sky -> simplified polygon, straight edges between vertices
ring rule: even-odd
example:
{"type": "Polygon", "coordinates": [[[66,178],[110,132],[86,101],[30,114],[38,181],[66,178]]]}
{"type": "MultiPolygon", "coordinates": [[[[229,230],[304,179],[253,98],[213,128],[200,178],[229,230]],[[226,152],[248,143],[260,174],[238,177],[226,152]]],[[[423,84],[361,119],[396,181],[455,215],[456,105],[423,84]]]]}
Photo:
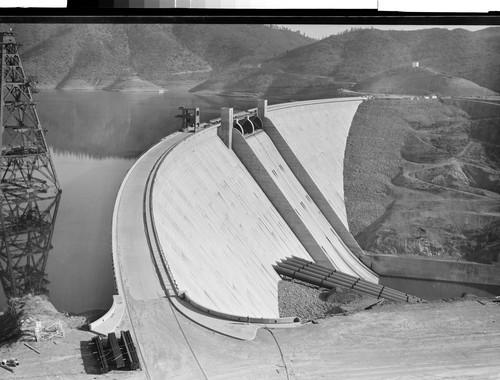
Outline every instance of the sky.
{"type": "MultiPolygon", "coordinates": [[[[288,28],[295,31],[299,30],[307,36],[312,38],[319,39],[353,28],[371,28],[372,25],[282,25],[288,28]]],[[[415,30],[429,28],[442,28],[453,29],[460,28],[473,31],[489,27],[482,25],[463,25],[459,26],[455,25],[444,25],[446,26],[437,25],[373,25],[374,29],[387,30],[415,30]]]]}

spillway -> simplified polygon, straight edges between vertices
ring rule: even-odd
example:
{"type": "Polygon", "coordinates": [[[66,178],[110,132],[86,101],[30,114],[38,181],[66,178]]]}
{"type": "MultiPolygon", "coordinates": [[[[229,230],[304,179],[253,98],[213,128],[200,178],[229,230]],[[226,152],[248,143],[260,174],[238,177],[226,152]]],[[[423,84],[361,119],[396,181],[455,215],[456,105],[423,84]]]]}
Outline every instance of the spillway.
{"type": "MultiPolygon", "coordinates": [[[[363,98],[342,98],[311,102],[299,102],[274,106],[270,106],[267,115],[268,120],[264,127],[274,141],[273,129],[275,128],[286,144],[315,183],[343,224],[348,229],[347,217],[344,201],[343,166],[346,143],[352,120],[363,98]]],[[[276,144],[279,150],[281,144],[276,144]]]]}
{"type": "Polygon", "coordinates": [[[233,133],[233,148],[240,159],[252,175],[309,253],[316,263],[339,270],[344,273],[360,277],[372,282],[378,282],[378,278],[351,252],[297,179],[265,131],[261,130],[244,137],[238,132],[233,133]]]}
{"type": "Polygon", "coordinates": [[[234,153],[226,147],[218,137],[216,128],[211,128],[191,136],[171,151],[159,168],[155,179],[152,198],[154,220],[161,247],[180,291],[186,291],[190,298],[207,308],[235,315],[255,317],[278,317],[277,285],[279,278],[272,266],[276,261],[290,255],[309,258],[308,253],[234,153]]]}
{"type": "Polygon", "coordinates": [[[349,231],[344,201],[343,180],[343,163],[346,143],[353,117],[364,98],[338,98],[333,99],[299,102],[270,106],[263,119],[263,125],[264,129],[299,181],[304,188],[342,240],[356,257],[363,258],[364,252],[349,231]]]}

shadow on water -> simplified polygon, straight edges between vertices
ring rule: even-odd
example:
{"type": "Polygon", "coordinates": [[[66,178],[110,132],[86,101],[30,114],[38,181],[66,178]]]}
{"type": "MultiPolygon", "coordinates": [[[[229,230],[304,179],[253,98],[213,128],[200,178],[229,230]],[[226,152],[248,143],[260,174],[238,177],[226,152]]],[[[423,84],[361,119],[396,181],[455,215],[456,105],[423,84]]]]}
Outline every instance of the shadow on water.
{"type": "MultiPolygon", "coordinates": [[[[2,287],[2,292],[0,300],[0,306],[2,310],[9,299],[21,297],[28,294],[37,295],[49,293],[48,286],[50,282],[47,275],[47,265],[52,245],[52,239],[62,193],[49,191],[41,196],[33,196],[27,199],[8,196],[10,192],[6,191],[1,198],[0,233],[2,239],[0,245],[0,279],[2,287]]],[[[21,332],[19,322],[14,314],[7,310],[0,318],[0,346],[7,344],[18,337],[21,332]]]]}

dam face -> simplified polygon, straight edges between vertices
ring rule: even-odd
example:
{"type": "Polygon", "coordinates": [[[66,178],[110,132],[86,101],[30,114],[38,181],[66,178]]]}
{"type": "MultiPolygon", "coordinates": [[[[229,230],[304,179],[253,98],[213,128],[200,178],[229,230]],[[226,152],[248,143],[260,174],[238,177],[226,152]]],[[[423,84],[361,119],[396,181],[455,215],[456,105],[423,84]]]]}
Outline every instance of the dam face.
{"type": "MultiPolygon", "coordinates": [[[[174,367],[193,352],[184,330],[193,323],[180,323],[179,312],[195,323],[217,332],[245,340],[253,340],[257,329],[273,324],[294,322],[295,318],[279,318],[277,285],[280,279],[272,265],[293,255],[303,259],[287,260],[300,265],[309,265],[323,275],[330,272],[307,261],[315,261],[343,271],[350,270],[369,281],[378,283],[378,277],[359,262],[359,249],[343,221],[343,166],[344,148],[352,118],[361,100],[350,98],[294,103],[264,108],[264,112],[251,110],[226,119],[226,128],[218,128],[219,120],[211,120],[213,126],[194,133],[176,133],[165,138],[139,158],[127,175],[118,193],[113,220],[113,258],[118,295],[111,310],[91,326],[92,332],[105,333],[119,329],[124,315],[128,316],[141,344],[149,354],[162,341],[169,353],[148,358],[152,368],[165,357],[171,359],[174,367]],[[320,171],[316,165],[317,160],[332,160],[320,171]],[[302,113],[291,119],[284,109],[294,113],[296,106],[302,113]],[[231,139],[220,139],[221,130],[231,134],[231,139]],[[285,128],[302,133],[302,140],[285,128]],[[317,143],[309,145],[308,136],[316,139],[317,143]]],[[[381,295],[385,285],[373,285],[349,276],[356,283],[378,287],[375,295],[381,295]]],[[[200,370],[198,360],[190,360],[189,374],[200,370]]],[[[309,328],[297,347],[311,341],[309,328]]],[[[314,272],[305,270],[300,272],[303,266],[290,275],[314,272]]],[[[229,340],[220,340],[230,352],[229,340]]],[[[269,352],[253,345],[267,357],[269,352]]],[[[245,350],[243,360],[252,359],[245,350]]],[[[323,287],[325,276],[316,284],[323,287]]],[[[212,364],[215,357],[211,351],[209,360],[212,364]]],[[[331,347],[331,342],[326,338],[325,347],[331,347]]],[[[293,342],[299,335],[292,333],[293,342]]]]}
{"type": "Polygon", "coordinates": [[[353,255],[295,176],[265,131],[259,131],[249,136],[245,137],[234,131],[233,145],[234,150],[238,156],[298,238],[316,263],[352,275],[377,282],[377,277],[362,264],[357,257],[353,255]]]}
{"type": "Polygon", "coordinates": [[[352,120],[363,98],[348,98],[346,99],[336,99],[313,102],[301,102],[270,107],[264,127],[274,141],[275,134],[274,127],[281,136],[283,140],[302,165],[326,199],[333,210],[347,229],[348,227],[344,198],[343,167],[345,147],[352,120]]]}
{"type": "Polygon", "coordinates": [[[207,308],[235,315],[255,317],[278,317],[277,284],[279,277],[271,265],[281,258],[292,255],[310,259],[308,253],[233,152],[226,147],[219,138],[215,127],[193,135],[177,146],[167,157],[158,171],[153,190],[153,209],[155,224],[161,246],[180,291],[185,291],[190,298],[207,308]]]}
{"type": "Polygon", "coordinates": [[[360,262],[358,248],[348,230],[343,195],[343,160],[346,141],[352,119],[362,98],[303,102],[271,107],[263,119],[263,130],[255,130],[248,120],[232,128],[232,110],[223,120],[223,126],[204,129],[186,138],[165,155],[155,174],[151,199],[151,211],[158,242],[178,292],[203,308],[231,315],[258,318],[279,318],[277,286],[280,278],[272,267],[276,262],[289,256],[297,256],[376,283],[379,278],[360,262]],[[223,138],[221,131],[232,134],[223,138]]]}

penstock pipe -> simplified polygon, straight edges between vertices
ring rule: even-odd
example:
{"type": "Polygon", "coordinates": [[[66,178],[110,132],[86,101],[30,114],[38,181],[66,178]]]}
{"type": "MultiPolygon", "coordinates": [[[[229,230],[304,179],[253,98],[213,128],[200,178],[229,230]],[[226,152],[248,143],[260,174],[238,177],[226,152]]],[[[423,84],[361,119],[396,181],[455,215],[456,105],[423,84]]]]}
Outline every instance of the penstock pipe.
{"type": "MultiPolygon", "coordinates": [[[[348,282],[342,281],[336,281],[335,279],[331,279],[323,277],[319,277],[315,274],[310,272],[304,271],[296,271],[290,268],[285,267],[278,265],[273,266],[277,273],[287,276],[316,285],[322,287],[328,288],[339,287],[343,287],[350,288],[354,290],[362,293],[367,294],[376,298],[382,298],[380,292],[375,289],[361,288],[348,282]]],[[[402,297],[383,297],[391,300],[404,302],[407,300],[402,297]]]]}
{"type": "Polygon", "coordinates": [[[407,302],[407,298],[403,293],[395,291],[392,293],[386,292],[383,286],[365,281],[356,277],[347,275],[349,277],[339,276],[339,272],[335,272],[330,270],[325,270],[320,267],[319,269],[312,266],[305,266],[295,267],[288,262],[278,263],[278,266],[283,267],[296,272],[307,274],[313,277],[323,279],[330,282],[337,283],[337,286],[349,288],[375,296],[379,298],[383,296],[388,299],[403,302],[407,302]]]}
{"type": "MultiPolygon", "coordinates": [[[[410,294],[386,287],[379,284],[375,284],[363,279],[360,279],[360,282],[364,284],[374,285],[380,289],[384,294],[389,294],[393,295],[397,297],[401,296],[405,297],[405,301],[409,302],[412,301],[422,301],[422,298],[414,296],[410,294]]],[[[318,271],[322,273],[332,273],[332,271],[313,262],[294,256],[283,261],[289,263],[289,262],[293,263],[297,265],[301,265],[305,266],[309,268],[313,268],[318,271]]],[[[342,273],[334,270],[335,275],[345,278],[350,278],[357,279],[357,277],[342,273]]]]}

